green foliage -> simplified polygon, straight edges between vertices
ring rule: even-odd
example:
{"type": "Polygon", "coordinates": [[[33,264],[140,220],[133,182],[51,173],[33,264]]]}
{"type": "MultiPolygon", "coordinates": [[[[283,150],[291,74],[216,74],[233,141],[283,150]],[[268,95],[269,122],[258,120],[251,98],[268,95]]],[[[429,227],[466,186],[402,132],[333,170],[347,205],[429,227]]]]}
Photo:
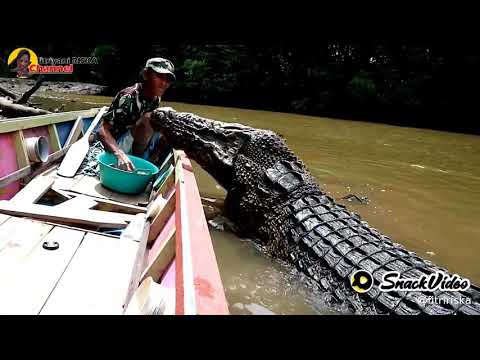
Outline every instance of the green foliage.
{"type": "Polygon", "coordinates": [[[0,62],[0,77],[8,77],[9,73],[8,67],[6,62],[0,62]]]}
{"type": "Polygon", "coordinates": [[[0,56],[1,54],[0,63],[0,77],[9,77],[10,74],[7,62],[9,53],[9,50],[7,49],[1,49],[0,47],[0,56]]]}
{"type": "Polygon", "coordinates": [[[119,83],[121,83],[121,60],[119,56],[119,52],[117,47],[112,45],[102,45],[95,47],[90,56],[96,57],[98,64],[94,65],[93,75],[102,83],[111,87],[114,88],[118,87],[119,83]]]}
{"type": "MultiPolygon", "coordinates": [[[[379,121],[386,119],[395,123],[438,128],[438,117],[455,118],[455,122],[450,122],[449,129],[480,133],[480,127],[466,114],[475,112],[478,94],[477,88],[480,81],[480,56],[474,47],[439,44],[418,44],[399,41],[388,43],[380,41],[362,42],[351,42],[332,41],[307,44],[272,44],[245,46],[232,44],[178,45],[161,44],[149,45],[136,42],[90,46],[70,44],[57,45],[47,44],[34,48],[44,55],[51,53],[66,54],[77,52],[78,57],[90,53],[98,59],[98,65],[89,68],[84,67],[75,74],[75,79],[81,81],[94,81],[109,85],[112,95],[118,90],[139,80],[138,75],[148,57],[159,56],[169,58],[175,64],[177,80],[163,100],[295,112],[316,115],[337,116],[379,121]]],[[[8,75],[5,67],[0,61],[0,74],[8,75]]],[[[2,50],[7,53],[11,47],[2,50]]]]}
{"type": "Polygon", "coordinates": [[[193,59],[186,59],[183,64],[183,65],[179,67],[179,71],[183,73],[184,76],[183,85],[188,88],[200,88],[203,86],[203,82],[207,80],[207,74],[209,73],[210,69],[206,59],[199,59],[201,60],[193,59]]]}
{"type": "Polygon", "coordinates": [[[117,48],[115,46],[111,45],[102,45],[95,47],[95,48],[92,53],[92,56],[96,57],[100,61],[98,62],[103,62],[107,59],[115,56],[117,52],[117,48]]]}
{"type": "Polygon", "coordinates": [[[349,88],[351,92],[353,98],[358,102],[364,102],[369,100],[375,98],[376,94],[376,87],[374,82],[365,71],[361,71],[355,75],[349,83],[349,88]]]}

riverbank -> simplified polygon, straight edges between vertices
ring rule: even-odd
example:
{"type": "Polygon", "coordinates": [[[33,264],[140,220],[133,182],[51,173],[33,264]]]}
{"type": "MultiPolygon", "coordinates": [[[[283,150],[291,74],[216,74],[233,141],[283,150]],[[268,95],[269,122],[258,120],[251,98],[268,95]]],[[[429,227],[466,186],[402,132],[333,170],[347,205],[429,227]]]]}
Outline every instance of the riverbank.
{"type": "MultiPolygon", "coordinates": [[[[41,87],[37,90],[36,95],[47,94],[51,92],[58,93],[85,95],[103,95],[108,87],[100,85],[90,83],[72,82],[48,81],[44,81],[41,87]]],[[[0,78],[0,86],[18,95],[22,94],[31,88],[35,83],[35,79],[0,78]]]]}
{"type": "MultiPolygon", "coordinates": [[[[41,85],[29,100],[31,106],[53,112],[83,110],[93,107],[109,105],[111,101],[111,97],[101,96],[106,93],[107,86],[97,85],[99,84],[76,82],[44,81],[41,85]],[[104,98],[104,100],[99,103],[98,98],[104,98]],[[93,97],[90,101],[88,97],[93,97]]],[[[0,78],[0,87],[15,95],[17,98],[33,87],[36,79],[0,78]]],[[[7,118],[0,112],[0,120],[7,118]]]]}

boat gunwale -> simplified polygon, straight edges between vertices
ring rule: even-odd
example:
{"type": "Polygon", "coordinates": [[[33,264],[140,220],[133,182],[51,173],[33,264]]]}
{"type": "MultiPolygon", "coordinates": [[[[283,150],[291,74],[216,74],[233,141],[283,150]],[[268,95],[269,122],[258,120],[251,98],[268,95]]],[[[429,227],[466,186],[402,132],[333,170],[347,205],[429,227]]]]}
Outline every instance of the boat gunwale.
{"type": "Polygon", "coordinates": [[[91,108],[91,109],[66,112],[53,113],[49,114],[5,119],[0,120],[0,134],[42,126],[66,122],[74,120],[79,116],[92,117],[96,115],[101,108],[91,108]]]}

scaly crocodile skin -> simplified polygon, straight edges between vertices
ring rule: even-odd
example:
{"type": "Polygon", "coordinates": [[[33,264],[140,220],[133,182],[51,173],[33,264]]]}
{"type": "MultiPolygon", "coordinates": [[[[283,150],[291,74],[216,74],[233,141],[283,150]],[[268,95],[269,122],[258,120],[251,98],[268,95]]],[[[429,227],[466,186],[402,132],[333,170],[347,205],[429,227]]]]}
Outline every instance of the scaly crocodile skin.
{"type": "Polygon", "coordinates": [[[467,291],[445,292],[381,292],[378,287],[384,273],[388,271],[399,271],[402,277],[415,278],[440,270],[448,272],[419,257],[371,227],[356,214],[337,203],[322,190],[304,164],[288,147],[284,140],[272,131],[256,129],[239,124],[224,123],[200,117],[194,114],[157,110],[154,115],[156,129],[162,132],[173,146],[184,150],[190,158],[196,161],[220,183],[228,192],[225,202],[226,215],[234,222],[243,235],[251,237],[262,243],[272,255],[292,263],[318,285],[332,306],[344,305],[352,312],[367,314],[480,314],[480,288],[473,285],[467,291]],[[375,279],[373,287],[368,293],[358,294],[349,286],[352,273],[361,269],[370,271],[375,279]],[[425,300],[428,295],[435,295],[440,303],[429,304],[425,300]],[[472,304],[461,303],[460,298],[469,299],[472,304]],[[458,299],[444,303],[442,299],[458,299]]]}

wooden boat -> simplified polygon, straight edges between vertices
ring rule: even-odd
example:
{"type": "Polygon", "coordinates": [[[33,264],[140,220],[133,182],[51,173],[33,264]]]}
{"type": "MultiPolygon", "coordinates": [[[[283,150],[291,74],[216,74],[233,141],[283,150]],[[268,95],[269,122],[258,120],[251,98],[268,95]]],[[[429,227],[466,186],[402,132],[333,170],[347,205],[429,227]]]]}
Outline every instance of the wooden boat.
{"type": "Polygon", "coordinates": [[[161,165],[159,180],[149,186],[145,192],[135,196],[116,193],[103,187],[97,178],[78,174],[72,178],[61,177],[55,172],[70,147],[84,133],[101,109],[86,110],[4,120],[0,121],[0,291],[0,314],[228,314],[228,307],[198,189],[190,161],[183,152],[174,150],[161,165]],[[48,138],[48,154],[40,161],[38,137],[48,138]]]}

